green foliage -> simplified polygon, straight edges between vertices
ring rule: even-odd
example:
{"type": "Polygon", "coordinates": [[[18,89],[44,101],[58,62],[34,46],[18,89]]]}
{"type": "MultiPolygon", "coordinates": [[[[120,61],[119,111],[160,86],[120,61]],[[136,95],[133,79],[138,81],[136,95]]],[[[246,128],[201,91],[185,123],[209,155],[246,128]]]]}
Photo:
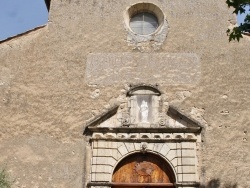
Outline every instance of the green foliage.
{"type": "Polygon", "coordinates": [[[0,188],[11,188],[11,182],[8,180],[8,176],[5,170],[0,170],[0,188]]]}
{"type": "MultiPolygon", "coordinates": [[[[244,33],[249,33],[250,31],[250,14],[247,14],[244,20],[244,23],[239,25],[239,26],[232,28],[234,29],[229,29],[227,30],[227,34],[229,37],[229,41],[235,40],[239,41],[243,36],[241,35],[244,33]]],[[[228,7],[233,7],[234,9],[233,13],[237,14],[240,13],[240,14],[245,13],[246,9],[247,4],[248,5],[250,6],[250,0],[226,0],[226,2],[228,5],[228,7]]]]}

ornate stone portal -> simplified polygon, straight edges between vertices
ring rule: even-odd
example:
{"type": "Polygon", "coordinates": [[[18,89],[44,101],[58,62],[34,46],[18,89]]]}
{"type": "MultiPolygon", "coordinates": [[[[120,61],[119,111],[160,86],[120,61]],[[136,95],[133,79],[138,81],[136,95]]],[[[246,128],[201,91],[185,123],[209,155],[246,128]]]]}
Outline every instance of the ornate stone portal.
{"type": "Polygon", "coordinates": [[[91,145],[91,168],[89,181],[87,186],[92,188],[109,187],[124,187],[134,185],[135,187],[146,186],[142,183],[152,186],[162,184],[174,187],[198,187],[199,177],[197,168],[198,164],[197,155],[197,145],[200,141],[202,125],[197,121],[182,113],[177,108],[168,105],[163,94],[156,87],[141,85],[139,86],[130,88],[124,100],[119,103],[100,115],[87,122],[86,128],[84,132],[85,136],[89,137],[91,145]],[[133,155],[138,156],[144,156],[146,157],[156,155],[152,158],[158,158],[162,159],[169,170],[166,172],[160,172],[171,178],[171,182],[166,182],[155,179],[151,181],[150,174],[157,173],[152,170],[159,167],[152,168],[153,163],[147,167],[143,167],[148,163],[144,161],[138,162],[139,158],[135,156],[133,164],[138,164],[131,172],[136,172],[141,169],[146,174],[143,181],[133,182],[126,181],[132,178],[123,177],[118,180],[114,176],[117,170],[117,166],[121,166],[122,162],[133,155]]]}

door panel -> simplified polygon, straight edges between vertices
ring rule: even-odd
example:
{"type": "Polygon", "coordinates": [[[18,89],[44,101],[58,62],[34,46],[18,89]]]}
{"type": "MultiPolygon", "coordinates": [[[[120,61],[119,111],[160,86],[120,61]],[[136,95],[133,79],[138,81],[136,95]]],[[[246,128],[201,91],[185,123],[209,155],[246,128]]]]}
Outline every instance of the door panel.
{"type": "MultiPolygon", "coordinates": [[[[118,188],[122,187],[123,188],[138,188],[147,187],[147,183],[167,184],[169,183],[170,184],[175,182],[174,177],[172,170],[169,166],[166,161],[159,157],[153,154],[147,154],[139,153],[130,156],[121,161],[116,168],[113,175],[112,180],[113,183],[123,183],[126,185],[122,186],[114,186],[112,187],[118,188]],[[126,184],[131,184],[131,185],[127,187],[126,184]],[[144,184],[140,187],[139,184],[144,184]],[[134,187],[133,184],[137,184],[134,187]]],[[[159,186],[154,187],[153,185],[149,186],[155,188],[159,186]]],[[[171,185],[167,186],[165,187],[171,187],[169,186],[171,185]]],[[[162,187],[164,186],[160,186],[158,187],[162,187]]]]}

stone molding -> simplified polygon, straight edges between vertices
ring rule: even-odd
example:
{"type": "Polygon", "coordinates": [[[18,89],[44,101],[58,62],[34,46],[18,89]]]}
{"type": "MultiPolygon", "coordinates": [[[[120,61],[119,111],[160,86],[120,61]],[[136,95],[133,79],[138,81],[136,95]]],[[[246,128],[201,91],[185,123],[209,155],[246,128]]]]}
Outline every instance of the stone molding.
{"type": "Polygon", "coordinates": [[[197,176],[196,142],[189,142],[161,143],[135,142],[118,142],[99,140],[94,140],[92,143],[92,153],[91,182],[112,182],[112,175],[115,168],[120,161],[124,158],[134,153],[141,153],[142,155],[146,153],[153,153],[162,157],[172,167],[174,172],[176,176],[177,183],[186,182],[190,182],[190,183],[198,181],[197,176]]]}
{"type": "Polygon", "coordinates": [[[200,142],[200,135],[193,133],[109,133],[95,132],[91,138],[91,140],[129,140],[150,140],[150,142],[155,142],[156,140],[166,141],[186,141],[193,142],[197,141],[200,142]]]}
{"type": "Polygon", "coordinates": [[[197,187],[199,180],[197,169],[198,164],[197,157],[197,143],[201,142],[201,131],[202,127],[201,123],[192,118],[175,107],[170,105],[166,100],[166,96],[154,86],[147,86],[142,84],[134,87],[132,86],[127,90],[127,94],[119,98],[116,103],[86,123],[86,127],[84,134],[88,136],[91,147],[91,165],[89,182],[88,187],[97,188],[102,187],[112,187],[112,176],[117,165],[125,158],[130,155],[137,153],[144,155],[151,153],[159,156],[165,160],[173,170],[176,180],[175,187],[197,187]],[[146,117],[143,113],[143,107],[146,107],[146,117]]]}

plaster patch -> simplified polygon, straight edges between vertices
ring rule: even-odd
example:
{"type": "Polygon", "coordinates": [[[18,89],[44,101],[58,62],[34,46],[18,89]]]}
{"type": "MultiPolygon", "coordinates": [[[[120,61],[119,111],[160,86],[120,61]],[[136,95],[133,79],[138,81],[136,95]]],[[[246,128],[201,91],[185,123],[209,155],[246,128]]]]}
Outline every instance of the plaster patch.
{"type": "Polygon", "coordinates": [[[98,89],[94,90],[91,94],[91,98],[96,99],[94,98],[98,98],[100,94],[100,90],[98,89]]]}
{"type": "Polygon", "coordinates": [[[193,118],[201,122],[205,125],[207,125],[207,123],[205,119],[204,120],[205,109],[202,108],[192,107],[190,114],[193,118]]]}

